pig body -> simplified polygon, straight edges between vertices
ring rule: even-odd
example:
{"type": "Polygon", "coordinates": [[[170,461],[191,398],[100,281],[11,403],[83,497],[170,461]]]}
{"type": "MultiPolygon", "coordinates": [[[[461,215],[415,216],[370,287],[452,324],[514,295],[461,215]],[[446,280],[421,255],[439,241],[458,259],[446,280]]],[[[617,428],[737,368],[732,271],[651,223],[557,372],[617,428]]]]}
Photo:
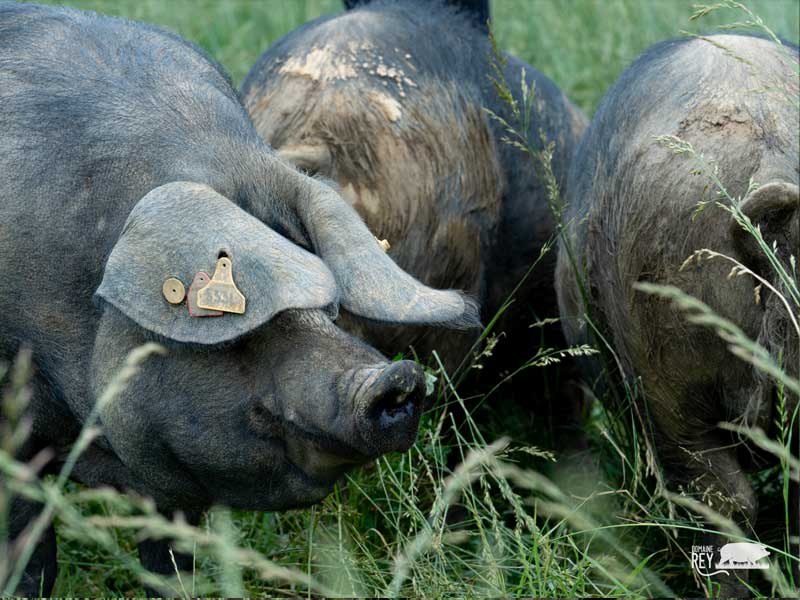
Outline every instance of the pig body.
{"type": "MultiPolygon", "coordinates": [[[[90,485],[110,485],[152,496],[162,511],[183,510],[195,515],[214,502],[255,509],[279,509],[317,502],[347,468],[384,452],[407,447],[414,439],[424,381],[419,367],[407,361],[393,363],[333,324],[339,305],[377,320],[466,325],[478,323],[475,306],[460,294],[426,289],[394,265],[355,214],[329,187],[308,178],[275,157],[254,130],[225,72],[196,48],[172,34],[150,26],[66,9],[0,2],[0,348],[0,360],[11,361],[22,346],[32,347],[35,367],[29,411],[34,430],[19,454],[23,461],[47,446],[57,452],[48,469],[57,470],[99,395],[132,349],[153,339],[166,347],[166,355],[148,359],[124,393],[99,414],[103,433],[78,462],[72,477],[90,485]],[[234,280],[248,302],[245,313],[209,318],[191,318],[185,304],[171,305],[162,295],[162,284],[174,276],[187,286],[198,272],[213,273],[218,260],[226,255],[232,263],[234,280]]],[[[55,537],[51,527],[35,554],[19,591],[27,595],[49,591],[55,576],[55,537]]],[[[147,542],[142,558],[148,568],[172,570],[165,546],[147,542]]],[[[36,515],[36,507],[18,500],[11,513],[11,539],[36,515]]]]}
{"type": "MultiPolygon", "coordinates": [[[[404,268],[429,285],[463,288],[481,300],[483,320],[488,322],[512,294],[555,231],[543,178],[536,160],[501,140],[508,135],[486,112],[487,108],[516,126],[510,109],[495,91],[492,50],[484,28],[487,2],[351,2],[357,9],[308,23],[275,43],[261,57],[242,84],[242,97],[259,133],[283,156],[305,170],[334,180],[377,237],[390,241],[389,254],[404,268]]],[[[559,184],[563,182],[570,156],[585,125],[585,117],[546,77],[513,56],[501,55],[508,62],[502,70],[516,101],[521,103],[521,77],[536,88],[529,133],[534,147],[541,148],[540,132],[556,144],[552,166],[559,184]]],[[[494,330],[505,334],[495,350],[497,367],[511,371],[533,355],[541,340],[528,326],[537,319],[557,314],[553,280],[555,252],[546,255],[513,296],[514,302],[494,330]]],[[[457,334],[428,327],[386,327],[350,317],[345,327],[388,353],[408,350],[410,345],[422,358],[437,350],[451,373],[476,341],[475,334],[457,334]]],[[[516,378],[527,402],[533,394],[524,373],[516,378]]]]}
{"type": "MultiPolygon", "coordinates": [[[[592,339],[584,315],[588,314],[616,355],[625,377],[639,377],[660,460],[669,479],[714,500],[714,509],[752,525],[757,501],[744,472],[749,452],[741,439],[716,427],[723,421],[758,427],[775,434],[776,386],[749,364],[732,356],[725,342],[711,328],[688,324],[684,313],[665,300],[634,289],[638,282],[674,285],[702,301],[768,349],[790,375],[798,377],[798,340],[780,298],[763,287],[758,302],[754,290],[758,282],[749,276],[728,277],[732,264],[722,259],[684,262],[694,251],[707,247],[736,259],[779,287],[777,276],[751,238],[726,211],[712,205],[697,213],[698,202],[717,199],[708,178],[692,173],[697,163],[657,143],[654,136],[671,135],[691,143],[715,167],[717,176],[734,198],[742,198],[742,207],[791,274],[790,255],[797,255],[799,210],[797,49],[755,37],[716,34],[709,39],[670,40],[650,48],[623,73],[601,104],[580,145],[569,173],[566,244],[561,245],[556,279],[564,331],[574,344],[592,339]],[[748,192],[750,179],[761,186],[748,192]]],[[[786,389],[788,416],[795,410],[797,398],[786,389]]]]}

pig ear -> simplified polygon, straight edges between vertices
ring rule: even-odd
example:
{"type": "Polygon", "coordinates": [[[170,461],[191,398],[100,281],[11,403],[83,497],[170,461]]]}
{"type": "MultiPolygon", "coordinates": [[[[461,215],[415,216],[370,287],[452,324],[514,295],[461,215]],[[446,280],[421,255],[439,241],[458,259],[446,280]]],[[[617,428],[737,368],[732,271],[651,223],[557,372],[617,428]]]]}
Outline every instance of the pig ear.
{"type": "Polygon", "coordinates": [[[332,165],[332,158],[330,150],[327,145],[320,141],[300,144],[288,144],[276,149],[278,155],[287,160],[300,169],[305,172],[312,175],[319,174],[328,176],[330,174],[332,165]]]}
{"type": "Polygon", "coordinates": [[[108,302],[145,329],[175,341],[202,344],[215,344],[234,339],[267,322],[278,313],[287,309],[328,309],[334,317],[338,301],[336,283],[331,273],[319,258],[290,242],[207,186],[188,182],[174,182],[154,189],[138,202],[130,214],[122,232],[107,261],[102,282],[95,295],[108,302]],[[230,260],[234,284],[246,299],[245,314],[226,313],[216,317],[191,317],[185,302],[171,305],[166,299],[162,289],[167,278],[176,278],[188,289],[195,275],[201,271],[212,274],[220,255],[227,255],[230,260]]]}
{"type": "Polygon", "coordinates": [[[456,290],[437,290],[423,285],[395,264],[368,229],[353,208],[340,198],[332,189],[317,181],[311,181],[311,192],[297,198],[295,208],[316,252],[332,272],[338,286],[341,305],[353,314],[378,321],[402,324],[438,324],[458,329],[480,327],[478,307],[474,301],[456,290]]]}
{"type": "MultiPolygon", "coordinates": [[[[782,181],[776,181],[762,185],[748,195],[741,204],[741,211],[749,217],[754,226],[759,227],[765,242],[771,246],[775,244],[781,257],[785,259],[791,254],[797,255],[800,244],[799,226],[800,218],[800,188],[795,184],[782,181]]],[[[769,269],[768,260],[752,235],[735,221],[731,221],[731,234],[745,264],[765,275],[769,269]]]]}

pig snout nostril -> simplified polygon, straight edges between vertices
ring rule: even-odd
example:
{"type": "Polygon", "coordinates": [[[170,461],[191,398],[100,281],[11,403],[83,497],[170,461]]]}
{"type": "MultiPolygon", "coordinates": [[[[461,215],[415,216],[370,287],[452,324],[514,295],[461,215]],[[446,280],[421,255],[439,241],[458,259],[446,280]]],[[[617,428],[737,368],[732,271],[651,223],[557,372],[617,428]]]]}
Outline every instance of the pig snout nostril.
{"type": "Polygon", "coordinates": [[[377,398],[377,402],[378,406],[387,409],[392,409],[398,406],[404,405],[409,395],[408,392],[390,392],[381,397],[377,398]]]}
{"type": "Polygon", "coordinates": [[[416,404],[420,402],[421,398],[415,392],[413,388],[409,389],[400,388],[388,390],[382,394],[376,396],[373,400],[370,412],[372,418],[378,418],[383,426],[388,425],[398,418],[411,416],[415,408],[416,404]]]}
{"type": "Polygon", "coordinates": [[[424,398],[424,376],[420,367],[409,361],[401,361],[382,368],[364,391],[361,402],[362,419],[359,426],[372,454],[378,454],[388,451],[406,449],[414,440],[424,398]]]}
{"type": "Polygon", "coordinates": [[[397,394],[393,400],[393,405],[398,406],[404,404],[410,393],[406,392],[402,392],[402,393],[397,394]]]}

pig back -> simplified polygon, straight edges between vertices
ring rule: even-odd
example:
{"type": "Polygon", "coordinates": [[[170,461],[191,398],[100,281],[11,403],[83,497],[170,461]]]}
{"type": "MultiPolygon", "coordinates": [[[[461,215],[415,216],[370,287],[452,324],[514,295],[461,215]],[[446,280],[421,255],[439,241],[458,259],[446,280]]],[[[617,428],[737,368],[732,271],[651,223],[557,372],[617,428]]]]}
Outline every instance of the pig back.
{"type": "Polygon", "coordinates": [[[246,129],[247,119],[222,71],[177,36],[140,24],[67,9],[5,3],[0,8],[0,176],[0,355],[7,360],[22,343],[31,344],[37,353],[37,365],[56,395],[84,396],[84,380],[75,376],[89,356],[98,314],[91,300],[109,253],[133,205],[151,189],[171,180],[208,180],[221,186],[215,151],[246,129]]]}
{"type": "MultiPolygon", "coordinates": [[[[705,302],[718,314],[738,324],[750,337],[758,337],[764,310],[755,304],[752,279],[744,277],[727,278],[731,265],[721,259],[680,267],[694,251],[706,247],[733,257],[739,257],[730,233],[730,214],[714,205],[718,192],[706,175],[698,173],[698,161],[687,154],[676,154],[675,138],[688,142],[734,198],[744,198],[751,179],[764,184],[776,178],[796,183],[798,178],[797,51],[760,38],[720,34],[709,38],[669,41],[650,48],[626,70],[602,102],[578,150],[569,175],[566,222],[578,273],[570,272],[568,253],[562,244],[559,261],[559,294],[563,313],[574,315],[587,310],[612,344],[626,373],[652,377],[673,389],[713,387],[718,365],[726,364],[726,377],[733,387],[743,385],[751,375],[744,363],[731,363],[726,346],[712,330],[688,325],[684,315],[663,301],[633,289],[639,281],[674,285],[705,302]],[[574,276],[583,277],[589,306],[583,306],[574,276]]],[[[585,328],[565,327],[575,338],[585,338],[585,328]]]]}

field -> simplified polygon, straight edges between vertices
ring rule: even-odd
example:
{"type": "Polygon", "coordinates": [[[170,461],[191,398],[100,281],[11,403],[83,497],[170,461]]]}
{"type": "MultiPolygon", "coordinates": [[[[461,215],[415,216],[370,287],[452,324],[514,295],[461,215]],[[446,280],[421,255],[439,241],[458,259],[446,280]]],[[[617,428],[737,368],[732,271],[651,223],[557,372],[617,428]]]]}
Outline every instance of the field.
{"type": "MultiPolygon", "coordinates": [[[[702,525],[688,500],[665,493],[649,446],[617,415],[608,414],[596,402],[587,421],[591,459],[567,470],[537,440],[537,428],[521,417],[492,410],[501,399],[485,403],[455,434],[445,435],[452,424],[446,403],[461,403],[469,390],[453,389],[446,374],[440,374],[439,402],[426,416],[416,445],[406,453],[388,456],[348,476],[325,501],[309,509],[279,513],[232,512],[221,508],[211,511],[199,530],[159,519],[145,502],[130,503],[110,493],[95,494],[69,483],[62,492],[47,483],[36,493],[53,493],[60,538],[59,575],[54,592],[57,596],[141,596],[143,589],[135,545],[139,531],[177,538],[197,556],[194,574],[157,583],[172,595],[263,596],[267,595],[422,596],[531,596],[536,597],[705,595],[704,584],[690,569],[689,549],[702,525]]],[[[500,47],[522,58],[555,81],[590,116],[605,92],[635,55],[653,43],[688,32],[708,31],[746,18],[743,12],[726,8],[691,22],[693,1],[650,0],[494,0],[492,26],[500,47]]],[[[341,10],[339,0],[129,0],[72,0],[58,3],[162,25],[201,45],[228,69],[237,85],[263,50],[280,37],[310,19],[341,10]]],[[[778,552],[786,545],[785,501],[779,466],[753,475],[760,505],[759,538],[778,552]]],[[[800,38],[800,5],[797,0],[763,0],[746,5],[780,36],[796,44],[800,38]]],[[[777,557],[771,570],[750,577],[755,596],[797,596],[800,583],[790,581],[787,556],[777,557]]]]}
{"type": "MultiPolygon", "coordinates": [[[[605,91],[637,54],[655,42],[681,35],[682,31],[697,32],[710,31],[716,26],[742,20],[741,15],[722,10],[698,21],[689,22],[695,0],[499,0],[492,4],[493,28],[500,47],[518,56],[554,80],[565,93],[591,115],[605,91]]],[[[262,52],[274,41],[306,21],[342,10],[340,0],[184,0],[158,1],[71,0],[56,3],[159,24],[171,29],[202,46],[224,65],[238,85],[262,52]]],[[[796,43],[800,30],[800,13],[795,0],[761,0],[747,5],[780,36],[796,43]]]]}

